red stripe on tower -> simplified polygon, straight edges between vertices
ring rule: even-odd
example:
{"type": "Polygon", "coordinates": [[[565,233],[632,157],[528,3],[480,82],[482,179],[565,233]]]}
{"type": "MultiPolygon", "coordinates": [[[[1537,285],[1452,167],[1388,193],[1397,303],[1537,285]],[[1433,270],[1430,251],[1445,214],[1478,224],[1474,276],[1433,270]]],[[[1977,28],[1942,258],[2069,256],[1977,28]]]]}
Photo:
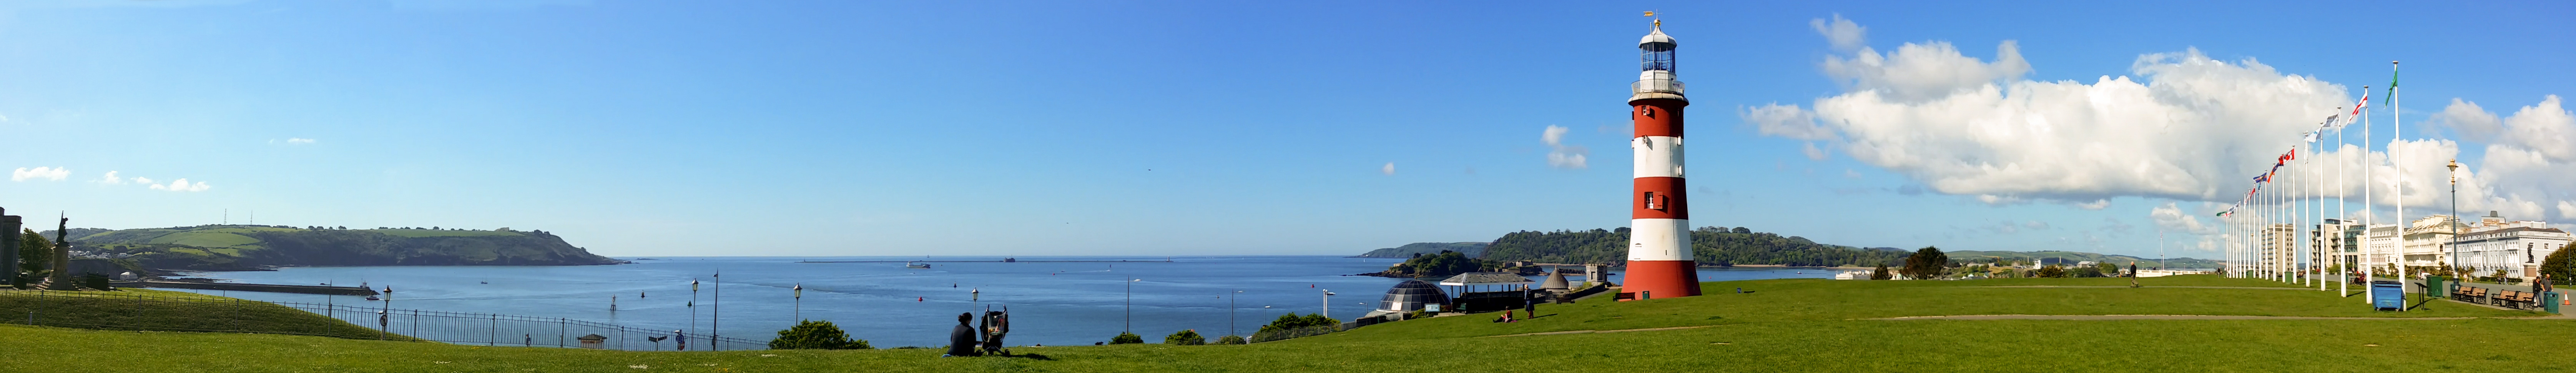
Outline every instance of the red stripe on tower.
{"type": "Polygon", "coordinates": [[[1639,300],[1701,295],[1690,242],[1683,156],[1684,108],[1689,104],[1683,93],[1683,84],[1675,79],[1675,40],[1661,32],[1659,25],[1640,41],[1642,71],[1639,80],[1632,84],[1631,108],[1634,133],[1631,144],[1635,162],[1631,208],[1630,243],[1622,292],[1637,293],[1639,300]]]}

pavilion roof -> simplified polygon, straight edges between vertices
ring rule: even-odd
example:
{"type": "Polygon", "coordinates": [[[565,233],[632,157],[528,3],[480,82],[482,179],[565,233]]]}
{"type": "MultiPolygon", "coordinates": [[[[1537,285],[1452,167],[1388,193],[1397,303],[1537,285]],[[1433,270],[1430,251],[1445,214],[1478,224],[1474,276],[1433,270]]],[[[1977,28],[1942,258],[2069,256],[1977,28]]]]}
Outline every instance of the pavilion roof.
{"type": "Polygon", "coordinates": [[[1441,281],[1439,285],[1453,286],[1517,285],[1531,284],[1535,282],[1513,273],[1497,272],[1471,272],[1457,275],[1441,281]]]}

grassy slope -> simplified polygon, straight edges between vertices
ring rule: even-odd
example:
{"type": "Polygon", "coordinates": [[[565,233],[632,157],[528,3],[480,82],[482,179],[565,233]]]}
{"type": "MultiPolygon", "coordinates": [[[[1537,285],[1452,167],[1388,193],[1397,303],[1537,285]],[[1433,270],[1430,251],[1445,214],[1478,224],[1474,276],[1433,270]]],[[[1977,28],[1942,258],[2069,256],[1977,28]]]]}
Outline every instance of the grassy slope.
{"type": "Polygon", "coordinates": [[[455,230],[402,229],[371,229],[363,231],[375,232],[400,237],[462,237],[485,236],[521,236],[526,234],[513,231],[465,230],[461,231],[455,230]]]}
{"type": "MultiPolygon", "coordinates": [[[[1993,320],[1851,320],[1847,318],[1952,311],[2079,314],[2086,310],[2126,314],[2214,309],[2211,298],[2270,293],[2284,305],[2261,313],[2340,316],[2361,303],[2313,291],[2212,289],[1984,288],[2004,281],[1765,281],[1711,283],[1714,289],[1743,285],[1761,292],[1614,304],[1603,302],[1541,308],[1549,316],[1513,324],[1486,323],[1480,315],[1393,323],[1344,333],[1248,346],[1178,346],[1146,345],[1019,348],[1052,359],[936,358],[936,350],[635,352],[465,346],[276,335],[97,331],[0,325],[0,348],[0,366],[48,366],[119,357],[118,370],[166,372],[296,372],[303,371],[490,372],[638,371],[731,372],[860,371],[879,372],[1018,371],[1114,372],[1119,371],[1526,371],[1542,365],[1549,371],[1737,371],[1760,372],[1853,371],[2316,371],[2547,370],[2576,355],[2554,345],[2525,343],[2576,334],[2576,320],[2132,320],[2110,321],[1993,320]],[[1556,329],[1588,319],[1594,324],[1648,327],[1734,322],[1727,325],[1685,330],[1480,338],[1441,338],[1407,334],[1435,331],[1463,336],[1509,334],[1556,329]],[[1658,314],[1718,314],[1721,320],[1651,317],[1658,314]],[[1879,310],[1847,309],[1846,304],[1868,304],[1879,310]],[[1947,301],[1952,298],[1988,298],[1981,302],[1947,301]],[[2306,295],[2335,302],[2311,303],[2306,295]]],[[[2522,312],[2461,308],[2435,301],[2428,311],[2408,315],[2528,315],[2522,312]]],[[[2254,281],[2187,277],[2160,280],[2172,285],[2249,285],[2254,281]]],[[[2026,282],[2053,285],[2103,285],[2111,279],[2031,279],[2026,282]]]]}
{"type": "Polygon", "coordinates": [[[376,330],[304,311],[269,303],[191,293],[137,289],[128,289],[110,293],[86,292],[49,292],[43,297],[25,295],[35,292],[19,292],[0,296],[0,314],[9,322],[23,323],[32,311],[40,323],[57,326],[119,330],[232,330],[374,339],[379,335],[376,330]],[[188,302],[183,300],[213,300],[225,303],[188,302]]]}

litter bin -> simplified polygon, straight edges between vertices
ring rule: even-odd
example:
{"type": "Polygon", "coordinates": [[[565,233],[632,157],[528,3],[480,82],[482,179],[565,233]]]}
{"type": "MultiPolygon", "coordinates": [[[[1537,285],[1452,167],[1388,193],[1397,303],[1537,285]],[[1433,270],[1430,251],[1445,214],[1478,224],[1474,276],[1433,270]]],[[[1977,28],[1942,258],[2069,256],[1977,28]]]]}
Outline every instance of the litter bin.
{"type": "Polygon", "coordinates": [[[2542,297],[2539,301],[2543,304],[2546,311],[2553,314],[2560,313],[2560,307],[2562,303],[2561,299],[2562,295],[2554,291],[2542,293],[2542,297]]]}
{"type": "Polygon", "coordinates": [[[2426,299],[2436,299],[2448,297],[2448,292],[2444,284],[2448,278],[2445,276],[2428,276],[2425,283],[2426,289],[2424,292],[2426,299]]]}
{"type": "Polygon", "coordinates": [[[2378,280],[2380,281],[2372,281],[2370,290],[2373,297],[2373,305],[2376,310],[2395,311],[2400,310],[2404,307],[2403,288],[2401,283],[2397,281],[2378,280]]]}

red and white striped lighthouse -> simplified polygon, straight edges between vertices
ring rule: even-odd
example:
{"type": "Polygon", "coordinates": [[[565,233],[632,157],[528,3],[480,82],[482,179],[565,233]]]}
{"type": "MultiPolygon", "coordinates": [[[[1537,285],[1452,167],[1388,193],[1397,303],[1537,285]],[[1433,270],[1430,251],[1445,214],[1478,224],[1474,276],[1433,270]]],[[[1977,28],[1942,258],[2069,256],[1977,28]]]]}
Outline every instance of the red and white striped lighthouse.
{"type": "Polygon", "coordinates": [[[1661,32],[1658,20],[1653,31],[1640,40],[1642,74],[1632,85],[1631,105],[1634,134],[1631,144],[1635,160],[1632,197],[1632,219],[1624,292],[1640,293],[1641,298],[1664,298],[1701,295],[1690,241],[1683,156],[1683,108],[1688,105],[1682,82],[1675,79],[1675,40],[1661,32]]]}

